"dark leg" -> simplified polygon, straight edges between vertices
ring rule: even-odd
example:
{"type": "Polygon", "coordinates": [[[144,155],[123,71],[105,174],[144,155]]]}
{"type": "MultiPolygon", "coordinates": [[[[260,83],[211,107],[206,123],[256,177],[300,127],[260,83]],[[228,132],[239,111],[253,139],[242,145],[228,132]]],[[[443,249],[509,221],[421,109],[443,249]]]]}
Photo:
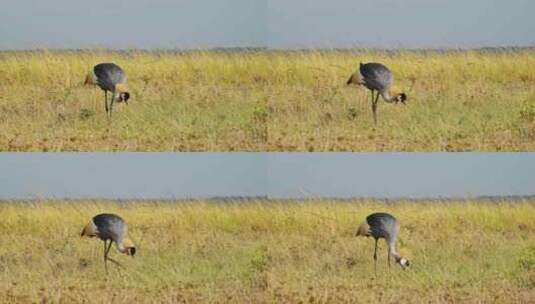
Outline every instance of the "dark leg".
{"type": "Polygon", "coordinates": [[[106,259],[110,259],[108,257],[108,255],[113,243],[114,242],[110,240],[109,244],[106,250],[105,255],[106,259]]]}
{"type": "Polygon", "coordinates": [[[108,93],[105,89],[104,93],[105,91],[105,108],[107,114],[108,112],[108,99],[107,97],[108,93]]]}
{"type": "Polygon", "coordinates": [[[109,115],[110,119],[112,115],[113,102],[114,104],[115,97],[115,93],[113,93],[111,98],[109,110],[109,115]]]}
{"type": "Polygon", "coordinates": [[[116,265],[124,268],[124,266],[120,264],[120,263],[109,257],[108,256],[112,246],[113,242],[113,241],[110,240],[110,242],[105,252],[105,261],[109,261],[115,264],[116,265]]]}
{"type": "Polygon", "coordinates": [[[388,252],[387,256],[388,260],[388,267],[390,271],[391,263],[391,252],[389,246],[388,248],[388,252]]]}
{"type": "Polygon", "coordinates": [[[107,249],[106,247],[106,251],[104,253],[104,259],[108,260],[111,258],[108,258],[108,254],[110,253],[111,245],[113,245],[113,241],[110,240],[110,244],[109,244],[107,249]]]}
{"type": "Polygon", "coordinates": [[[372,107],[372,112],[373,110],[373,103],[375,98],[374,91],[375,90],[371,90],[371,97],[372,95],[371,99],[372,107]]]}
{"type": "Polygon", "coordinates": [[[103,254],[105,268],[106,274],[108,273],[107,264],[107,251],[108,253],[107,246],[107,242],[108,241],[104,240],[104,256],[103,254]]]}
{"type": "Polygon", "coordinates": [[[374,266],[375,276],[377,276],[377,251],[378,243],[378,239],[375,239],[375,243],[374,258],[374,266]]]}
{"type": "Polygon", "coordinates": [[[378,91],[377,94],[375,98],[372,102],[372,107],[374,122],[375,126],[377,123],[377,116],[376,118],[377,107],[379,96],[380,95],[378,91]]]}

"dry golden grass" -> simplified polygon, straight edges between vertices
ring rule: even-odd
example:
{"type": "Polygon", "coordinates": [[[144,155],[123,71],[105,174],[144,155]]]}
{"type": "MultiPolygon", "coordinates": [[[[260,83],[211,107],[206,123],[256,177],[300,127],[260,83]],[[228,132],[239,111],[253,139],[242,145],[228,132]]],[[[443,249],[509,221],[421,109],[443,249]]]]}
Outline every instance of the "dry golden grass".
{"type": "Polygon", "coordinates": [[[406,52],[394,53],[372,52],[359,54],[331,53],[281,55],[275,58],[273,68],[289,78],[270,87],[270,115],[268,119],[268,149],[272,151],[490,151],[535,151],[535,54],[531,52],[483,53],[468,51],[438,54],[406,52]],[[356,71],[359,62],[377,61],[386,64],[393,71],[395,84],[404,89],[409,97],[408,106],[379,103],[378,125],[374,126],[371,111],[370,93],[366,88],[345,87],[345,81],[350,77],[348,71],[356,71]]]}
{"type": "Polygon", "coordinates": [[[193,53],[181,56],[152,53],[112,53],[94,52],[29,53],[7,53],[0,55],[0,127],[3,131],[0,135],[0,150],[21,151],[211,151],[260,150],[264,148],[266,127],[255,114],[259,98],[243,79],[247,79],[254,61],[236,56],[230,56],[207,53],[193,53]],[[125,69],[128,75],[131,98],[129,106],[119,104],[115,107],[113,120],[109,121],[104,112],[104,94],[99,88],[83,86],[84,76],[98,62],[115,62],[125,69]]]}
{"type": "Polygon", "coordinates": [[[247,303],[283,302],[334,303],[348,302],[415,303],[532,303],[535,298],[535,202],[413,202],[383,203],[367,201],[343,202],[321,201],[304,203],[290,202],[214,203],[203,202],[169,203],[116,203],[103,201],[45,202],[0,204],[0,302],[92,302],[96,303],[179,302],[218,302],[247,303]],[[94,239],[81,239],[79,234],[84,224],[94,215],[101,212],[116,212],[128,221],[132,239],[138,244],[138,254],[132,258],[113,252],[112,256],[126,265],[125,271],[111,266],[109,276],[105,277],[102,258],[102,243],[94,239]],[[373,274],[373,240],[354,237],[356,226],[372,211],[387,211],[396,215],[402,224],[398,250],[412,260],[412,267],[404,272],[395,264],[389,273],[386,264],[386,245],[381,241],[377,279],[373,274]]]}
{"type": "Polygon", "coordinates": [[[535,151],[535,53],[531,50],[484,53],[474,51],[444,52],[402,52],[390,53],[382,51],[342,52],[335,51],[313,52],[218,52],[160,53],[135,52],[113,53],[97,50],[82,52],[0,53],[0,151],[434,151],[535,151]],[[393,70],[396,84],[408,89],[409,100],[407,106],[379,103],[379,126],[373,126],[368,91],[362,88],[346,87],[345,83],[350,74],[357,69],[359,62],[377,61],[385,63],[393,70]],[[93,65],[104,61],[115,61],[128,72],[132,96],[130,106],[118,105],[112,122],[107,121],[103,106],[103,94],[99,89],[81,86],[84,76],[93,65]]]}

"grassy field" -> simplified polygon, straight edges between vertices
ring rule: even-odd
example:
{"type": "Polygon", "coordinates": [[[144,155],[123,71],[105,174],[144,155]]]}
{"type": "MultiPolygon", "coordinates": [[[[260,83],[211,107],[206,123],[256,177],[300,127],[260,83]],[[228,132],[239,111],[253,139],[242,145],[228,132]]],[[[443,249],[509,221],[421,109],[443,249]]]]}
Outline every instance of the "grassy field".
{"type": "Polygon", "coordinates": [[[184,56],[143,53],[70,52],[66,53],[8,53],[0,55],[0,129],[4,130],[0,136],[0,150],[23,151],[202,151],[263,150],[265,146],[266,132],[265,122],[256,113],[262,105],[262,99],[258,92],[250,89],[250,76],[257,61],[236,56],[229,56],[206,53],[194,53],[184,56]],[[82,86],[85,76],[98,62],[115,62],[126,70],[132,98],[127,106],[118,104],[114,109],[114,118],[110,121],[106,118],[104,107],[104,94],[99,88],[82,86]]]}
{"type": "Polygon", "coordinates": [[[101,201],[73,202],[46,202],[0,204],[0,302],[93,302],[97,303],[178,302],[198,302],[271,303],[275,302],[310,303],[370,302],[393,303],[405,302],[442,303],[532,303],[535,298],[535,202],[409,202],[383,203],[367,201],[343,202],[320,201],[304,203],[292,202],[211,203],[205,202],[177,203],[150,202],[142,203],[118,203],[101,201]],[[112,255],[127,267],[123,270],[112,266],[106,278],[102,258],[102,243],[98,240],[80,238],[79,233],[91,216],[103,211],[120,213],[129,224],[130,235],[137,244],[138,254],[133,258],[118,255],[114,250],[112,255]],[[387,211],[396,215],[401,223],[399,252],[412,260],[411,269],[403,271],[395,264],[389,273],[386,263],[386,245],[380,242],[378,276],[373,275],[373,240],[353,237],[357,226],[371,211],[387,211]]]}
{"type": "Polygon", "coordinates": [[[474,51],[444,52],[325,51],[295,52],[270,51],[250,52],[190,52],[186,53],[126,52],[116,53],[95,50],[80,52],[0,52],[0,151],[424,151],[535,151],[535,52],[531,50],[486,53],[474,51]],[[359,62],[378,61],[387,64],[394,72],[396,84],[405,89],[409,97],[408,106],[379,103],[379,126],[373,125],[368,91],[362,88],[348,87],[345,83],[350,74],[356,70],[359,62]],[[86,74],[94,64],[105,61],[114,61],[127,70],[132,96],[129,106],[119,105],[112,121],[108,121],[104,112],[103,94],[98,88],[81,86],[86,74]]]}

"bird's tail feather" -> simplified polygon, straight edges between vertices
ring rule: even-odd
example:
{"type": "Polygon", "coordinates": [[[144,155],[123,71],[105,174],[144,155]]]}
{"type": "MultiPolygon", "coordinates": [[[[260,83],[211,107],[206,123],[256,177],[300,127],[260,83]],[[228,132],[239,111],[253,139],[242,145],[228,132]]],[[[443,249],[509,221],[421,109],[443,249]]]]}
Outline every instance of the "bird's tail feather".
{"type": "Polygon", "coordinates": [[[356,236],[369,236],[370,234],[369,229],[370,231],[370,226],[368,225],[366,221],[359,226],[359,227],[357,231],[356,236]]]}
{"type": "Polygon", "coordinates": [[[358,80],[358,76],[357,78],[355,74],[352,74],[346,83],[347,85],[354,84],[359,84],[360,82],[358,80]]]}
{"type": "Polygon", "coordinates": [[[83,229],[81,233],[81,237],[85,237],[83,236],[89,237],[93,237],[97,235],[97,230],[95,225],[91,220],[83,229]]]}
{"type": "Polygon", "coordinates": [[[348,85],[352,83],[353,75],[351,75],[351,76],[346,83],[348,85]]]}
{"type": "Polygon", "coordinates": [[[84,85],[96,85],[96,78],[93,72],[89,72],[86,76],[84,83],[84,85]]]}
{"type": "Polygon", "coordinates": [[[356,72],[352,74],[346,83],[348,85],[352,84],[361,85],[364,83],[359,73],[360,72],[356,72]]]}

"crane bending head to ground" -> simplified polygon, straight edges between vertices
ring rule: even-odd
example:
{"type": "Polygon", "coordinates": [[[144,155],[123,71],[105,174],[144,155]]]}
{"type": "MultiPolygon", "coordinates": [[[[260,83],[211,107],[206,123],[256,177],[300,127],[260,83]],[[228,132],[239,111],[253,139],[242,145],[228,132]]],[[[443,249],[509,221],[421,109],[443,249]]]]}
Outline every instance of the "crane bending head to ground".
{"type": "Polygon", "coordinates": [[[375,274],[377,269],[377,246],[379,238],[384,238],[388,246],[388,265],[390,268],[391,256],[393,256],[396,262],[400,265],[402,269],[406,269],[410,264],[410,262],[399,254],[396,249],[396,245],[399,228],[399,223],[395,217],[387,213],[374,213],[369,215],[363,223],[359,227],[357,231],[356,236],[374,237],[375,241],[374,260],[375,274]]]}
{"type": "Polygon", "coordinates": [[[124,102],[127,104],[131,94],[128,91],[126,73],[117,65],[113,63],[102,63],[95,66],[91,72],[87,76],[84,84],[89,85],[98,85],[105,93],[105,110],[111,118],[114,101],[115,102],[124,102]],[[112,93],[111,101],[108,106],[108,91],[112,93]]]}
{"type": "Polygon", "coordinates": [[[121,267],[122,265],[108,256],[110,250],[113,243],[115,243],[119,252],[133,257],[136,253],[136,248],[131,240],[127,237],[127,226],[124,220],[116,214],[99,214],[92,218],[89,222],[83,229],[81,233],[81,237],[97,237],[104,241],[104,260],[106,272],[107,272],[107,262],[108,260],[121,267]]]}
{"type": "Polygon", "coordinates": [[[392,87],[393,80],[393,76],[390,70],[384,65],[380,63],[365,63],[367,64],[360,63],[359,70],[352,74],[347,82],[348,85],[352,84],[363,85],[371,91],[372,95],[372,108],[374,123],[377,124],[376,111],[377,113],[377,106],[379,95],[381,95],[386,102],[392,103],[396,103],[400,102],[406,105],[407,95],[396,87],[392,87]],[[377,91],[376,95],[373,94],[377,91]]]}

